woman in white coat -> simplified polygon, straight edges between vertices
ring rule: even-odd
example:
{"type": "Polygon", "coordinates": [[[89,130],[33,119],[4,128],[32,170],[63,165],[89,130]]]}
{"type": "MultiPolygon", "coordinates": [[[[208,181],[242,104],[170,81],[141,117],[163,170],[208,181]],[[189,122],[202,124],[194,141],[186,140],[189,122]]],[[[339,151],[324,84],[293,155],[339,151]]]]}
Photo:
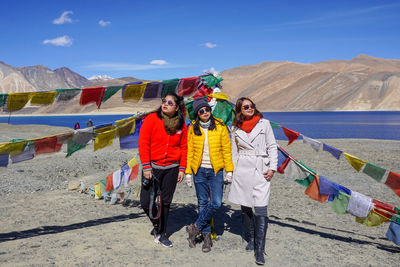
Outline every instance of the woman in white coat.
{"type": "Polygon", "coordinates": [[[254,250],[255,257],[257,265],[265,265],[264,255],[265,240],[268,223],[267,210],[270,192],[270,182],[277,168],[278,157],[277,154],[277,146],[273,131],[269,121],[263,118],[263,115],[256,108],[254,103],[249,98],[243,97],[237,100],[235,110],[236,115],[233,121],[232,137],[231,140],[234,169],[229,195],[229,201],[241,205],[242,217],[242,221],[246,238],[248,242],[245,250],[254,250]]]}

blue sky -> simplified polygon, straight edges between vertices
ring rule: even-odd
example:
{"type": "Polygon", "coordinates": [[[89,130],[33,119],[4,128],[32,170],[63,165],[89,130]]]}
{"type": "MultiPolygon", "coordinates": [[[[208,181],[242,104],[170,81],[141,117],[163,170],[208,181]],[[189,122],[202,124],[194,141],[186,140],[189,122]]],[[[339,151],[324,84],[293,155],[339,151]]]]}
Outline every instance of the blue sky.
{"type": "Polygon", "coordinates": [[[34,65],[43,65],[53,69],[65,66],[86,77],[99,74],[106,74],[115,78],[126,76],[155,80],[196,76],[212,67],[220,71],[242,65],[256,64],[265,61],[290,61],[308,63],[334,59],[350,59],[360,54],[366,54],[376,57],[400,59],[400,0],[322,1],[234,1],[189,1],[175,1],[81,0],[54,0],[50,1],[2,0],[0,11],[0,61],[18,67],[34,65]]]}

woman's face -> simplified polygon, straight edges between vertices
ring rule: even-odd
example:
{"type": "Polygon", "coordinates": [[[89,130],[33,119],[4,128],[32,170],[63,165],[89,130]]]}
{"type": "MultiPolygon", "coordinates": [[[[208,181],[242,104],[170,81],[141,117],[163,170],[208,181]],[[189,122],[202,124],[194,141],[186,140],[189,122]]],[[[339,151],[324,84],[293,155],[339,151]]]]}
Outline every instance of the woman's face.
{"type": "Polygon", "coordinates": [[[206,122],[210,119],[211,115],[211,108],[207,106],[205,107],[201,107],[203,108],[199,109],[198,114],[199,117],[202,122],[206,122]]]}
{"type": "Polygon", "coordinates": [[[241,111],[242,115],[247,119],[251,118],[254,115],[255,111],[255,105],[250,101],[246,99],[242,102],[241,111]]]}
{"type": "Polygon", "coordinates": [[[174,116],[175,114],[178,110],[179,109],[175,102],[174,97],[169,95],[167,95],[162,101],[162,106],[161,104],[162,110],[162,112],[168,116],[174,116]]]}

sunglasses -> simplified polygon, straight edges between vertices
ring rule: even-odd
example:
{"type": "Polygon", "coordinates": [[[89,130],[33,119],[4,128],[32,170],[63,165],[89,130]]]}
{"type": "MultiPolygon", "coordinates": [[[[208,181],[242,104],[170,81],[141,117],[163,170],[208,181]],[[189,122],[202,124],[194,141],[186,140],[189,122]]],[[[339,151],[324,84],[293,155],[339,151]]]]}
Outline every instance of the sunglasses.
{"type": "Polygon", "coordinates": [[[251,109],[255,109],[256,105],[255,107],[255,104],[247,105],[249,104],[243,106],[244,111],[245,110],[247,110],[251,108],[251,109]]]}
{"type": "Polygon", "coordinates": [[[209,107],[205,107],[199,110],[199,114],[202,115],[206,112],[210,112],[211,110],[211,108],[209,107]]]}
{"type": "Polygon", "coordinates": [[[174,106],[175,104],[172,100],[168,100],[164,98],[163,100],[162,98],[162,104],[168,104],[170,106],[174,106]]]}

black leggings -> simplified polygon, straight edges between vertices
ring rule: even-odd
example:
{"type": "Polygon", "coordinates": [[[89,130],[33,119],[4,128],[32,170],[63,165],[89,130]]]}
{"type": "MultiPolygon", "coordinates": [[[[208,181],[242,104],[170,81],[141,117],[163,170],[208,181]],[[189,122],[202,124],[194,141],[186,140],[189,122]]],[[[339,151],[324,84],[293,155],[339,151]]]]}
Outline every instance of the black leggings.
{"type": "MultiPolygon", "coordinates": [[[[161,201],[162,205],[161,210],[161,215],[159,219],[154,219],[150,219],[152,223],[158,234],[166,233],[167,223],[170,207],[173,197],[176,188],[179,170],[179,166],[167,169],[153,169],[153,180],[155,176],[158,180],[157,185],[160,186],[161,192],[161,201]]],[[[140,202],[143,209],[148,217],[150,213],[149,207],[150,203],[150,192],[155,189],[149,186],[147,187],[142,186],[140,196],[140,202]]],[[[152,211],[153,218],[157,216],[157,208],[154,203],[152,211]]],[[[144,180],[144,178],[142,172],[142,176],[144,180]]]]}

